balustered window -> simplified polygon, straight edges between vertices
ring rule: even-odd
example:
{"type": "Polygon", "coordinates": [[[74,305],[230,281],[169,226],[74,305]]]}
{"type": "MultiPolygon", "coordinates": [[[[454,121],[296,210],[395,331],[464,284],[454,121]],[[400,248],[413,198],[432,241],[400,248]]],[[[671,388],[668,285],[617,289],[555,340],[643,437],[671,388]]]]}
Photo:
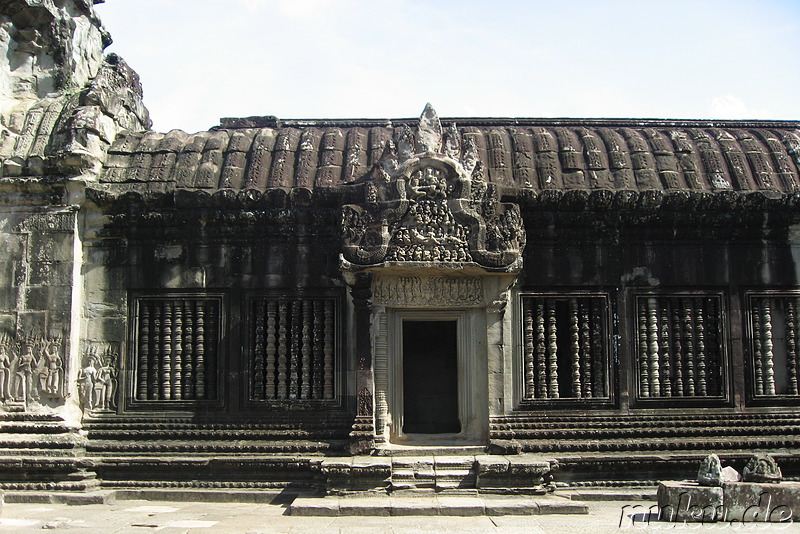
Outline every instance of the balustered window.
{"type": "Polygon", "coordinates": [[[751,368],[750,378],[755,396],[800,396],[800,384],[798,384],[798,373],[800,366],[800,358],[798,354],[798,326],[797,315],[800,308],[800,294],[748,295],[748,309],[750,338],[751,368]]]}
{"type": "Polygon", "coordinates": [[[553,399],[609,399],[609,354],[608,299],[601,295],[559,296],[538,295],[521,295],[522,325],[523,383],[524,400],[553,399]]]}
{"type": "Polygon", "coordinates": [[[274,401],[287,403],[334,400],[337,392],[336,376],[337,332],[337,300],[333,298],[304,298],[256,297],[249,300],[248,334],[249,338],[249,395],[251,401],[274,401]]]}
{"type": "Polygon", "coordinates": [[[218,368],[220,357],[219,343],[222,324],[222,296],[208,296],[166,295],[157,297],[143,296],[134,299],[134,313],[131,368],[133,372],[133,399],[137,402],[154,401],[187,402],[219,400],[218,368]]]}
{"type": "Polygon", "coordinates": [[[681,295],[638,295],[634,297],[635,315],[635,347],[639,399],[687,397],[717,398],[724,397],[726,390],[726,369],[720,295],[685,294],[681,295]]]}

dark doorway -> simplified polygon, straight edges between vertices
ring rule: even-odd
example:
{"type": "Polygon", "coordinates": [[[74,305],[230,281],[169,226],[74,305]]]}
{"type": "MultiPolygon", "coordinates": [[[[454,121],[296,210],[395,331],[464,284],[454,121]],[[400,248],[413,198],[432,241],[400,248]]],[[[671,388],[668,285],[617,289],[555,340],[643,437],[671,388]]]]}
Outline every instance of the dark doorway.
{"type": "Polygon", "coordinates": [[[404,406],[403,433],[414,433],[429,434],[438,433],[458,433],[461,429],[458,414],[457,359],[457,321],[403,321],[403,402],[404,406]]]}

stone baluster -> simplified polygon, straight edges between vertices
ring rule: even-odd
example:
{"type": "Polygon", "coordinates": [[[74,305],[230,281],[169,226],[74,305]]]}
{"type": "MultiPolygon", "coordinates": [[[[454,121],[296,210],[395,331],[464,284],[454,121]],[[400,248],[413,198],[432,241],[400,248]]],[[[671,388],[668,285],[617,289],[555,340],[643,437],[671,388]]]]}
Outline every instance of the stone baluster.
{"type": "Polygon", "coordinates": [[[579,313],[577,299],[571,298],[569,301],[569,321],[570,343],[571,386],[572,392],[572,397],[578,398],[582,397],[581,379],[580,356],[579,323],[579,313]]]}
{"type": "Polygon", "coordinates": [[[593,397],[592,384],[592,371],[591,352],[589,316],[589,312],[587,304],[584,298],[579,307],[580,329],[580,336],[581,350],[580,365],[582,372],[582,390],[584,398],[589,398],[593,397]]]}
{"type": "Polygon", "coordinates": [[[773,344],[772,327],[771,306],[768,298],[764,298],[762,302],[762,323],[764,336],[763,341],[764,375],[763,373],[764,385],[764,391],[766,395],[775,395],[776,391],[775,386],[773,344]]]}
{"type": "Polygon", "coordinates": [[[165,301],[163,311],[163,326],[161,343],[162,347],[161,378],[161,399],[168,400],[172,398],[172,303],[169,301],[165,301]]]}
{"type": "Polygon", "coordinates": [[[276,333],[277,335],[276,325],[277,303],[273,300],[266,301],[266,366],[265,389],[265,399],[275,399],[276,395],[276,333]]]}
{"type": "Polygon", "coordinates": [[[647,334],[648,356],[650,386],[649,388],[651,397],[657,397],[661,396],[661,391],[659,359],[659,350],[658,337],[659,333],[658,320],[658,301],[654,296],[647,299],[647,334]]]}
{"type": "Polygon", "coordinates": [[[282,400],[287,399],[287,365],[288,361],[287,356],[288,352],[287,341],[287,327],[288,305],[286,302],[280,302],[278,316],[279,325],[278,330],[278,364],[277,387],[277,399],[282,400]]]}
{"type": "Polygon", "coordinates": [[[151,339],[151,368],[149,373],[150,381],[148,392],[148,396],[150,400],[161,400],[161,383],[160,379],[161,373],[161,359],[162,313],[162,305],[161,301],[155,301],[152,303],[153,325],[153,329],[151,339]]]}
{"type": "Polygon", "coordinates": [[[194,399],[196,387],[195,380],[194,357],[194,344],[193,340],[194,324],[193,308],[196,304],[196,300],[186,300],[184,303],[184,327],[183,329],[184,333],[183,346],[184,350],[183,357],[184,362],[183,375],[183,398],[188,399],[194,399]]]}
{"type": "Polygon", "coordinates": [[[546,303],[548,342],[547,349],[548,371],[548,398],[559,398],[558,367],[557,322],[555,301],[551,299],[547,299],[546,303]]]}
{"type": "Polygon", "coordinates": [[[289,399],[297,399],[299,396],[299,389],[301,365],[301,335],[302,331],[301,316],[301,301],[295,300],[290,303],[291,314],[290,333],[291,337],[290,352],[289,383],[289,399]]]}
{"type": "Polygon", "coordinates": [[[798,381],[797,339],[796,310],[796,301],[792,298],[786,299],[785,323],[787,355],[788,389],[788,394],[795,395],[799,394],[798,381]]]}
{"type": "Polygon", "coordinates": [[[684,323],[684,343],[686,362],[685,375],[687,388],[685,393],[689,396],[696,396],[695,369],[695,363],[694,342],[695,344],[694,331],[693,309],[691,299],[685,298],[683,301],[684,315],[683,319],[684,323]]]}
{"type": "Polygon", "coordinates": [[[646,398],[650,396],[649,364],[648,349],[647,320],[647,307],[644,299],[639,299],[638,322],[639,363],[640,363],[639,377],[640,393],[642,397],[646,398]]]}
{"type": "Polygon", "coordinates": [[[265,314],[266,303],[262,300],[258,300],[253,303],[255,310],[255,321],[253,353],[253,369],[252,396],[253,400],[260,400],[265,399],[265,364],[264,360],[265,350],[265,314]]]}
{"type": "Polygon", "coordinates": [[[702,298],[697,298],[696,303],[695,332],[696,342],[697,372],[697,394],[701,396],[707,396],[706,367],[705,327],[704,314],[705,312],[702,303],[702,298]]]}
{"type": "Polygon", "coordinates": [[[601,299],[596,298],[592,300],[592,327],[591,331],[592,339],[592,366],[594,383],[593,390],[595,397],[605,397],[607,394],[605,390],[605,361],[603,347],[602,322],[601,299]]]}
{"type": "Polygon", "coordinates": [[[195,350],[196,360],[195,364],[196,370],[196,397],[199,399],[205,399],[207,394],[205,386],[205,374],[206,370],[205,355],[206,344],[205,331],[205,301],[198,301],[196,305],[195,314],[195,350]]]}
{"type": "Polygon", "coordinates": [[[523,309],[524,337],[523,344],[524,364],[525,376],[525,398],[536,398],[535,379],[535,360],[534,327],[534,321],[533,312],[529,298],[523,298],[523,309]]]}
{"type": "Polygon", "coordinates": [[[536,371],[537,384],[536,389],[538,398],[548,398],[547,363],[546,359],[547,355],[545,319],[545,313],[544,304],[541,299],[537,299],[536,310],[536,342],[535,349],[536,371]]]}
{"type": "Polygon", "coordinates": [[[150,307],[148,302],[143,300],[139,302],[140,311],[139,318],[139,352],[137,394],[136,396],[137,400],[148,400],[148,376],[150,352],[150,338],[149,334],[151,326],[150,321],[150,307]]]}
{"type": "Polygon", "coordinates": [[[311,329],[312,327],[312,302],[305,298],[302,302],[302,347],[301,351],[302,359],[302,371],[300,393],[301,399],[309,399],[311,396],[311,371],[312,343],[311,329]]]}
{"type": "Polygon", "coordinates": [[[706,325],[705,334],[706,358],[706,372],[707,388],[710,395],[718,396],[721,395],[721,369],[722,365],[721,358],[721,348],[718,333],[717,310],[716,299],[709,299],[707,303],[706,325]]]}
{"type": "Polygon", "coordinates": [[[325,300],[324,335],[324,377],[323,392],[325,400],[334,398],[333,379],[333,361],[334,339],[334,310],[333,301],[325,300]]]}
{"type": "Polygon", "coordinates": [[[670,356],[670,346],[669,337],[670,329],[669,318],[668,301],[666,298],[660,312],[660,357],[661,395],[664,397],[670,397],[672,394],[671,367],[670,356]]]}
{"type": "Polygon", "coordinates": [[[312,393],[314,399],[323,399],[323,379],[324,357],[323,337],[324,323],[324,305],[322,300],[315,300],[313,306],[314,319],[313,336],[313,384],[312,393]]]}
{"type": "Polygon", "coordinates": [[[682,333],[681,324],[681,313],[678,299],[671,299],[672,307],[672,339],[674,371],[675,380],[674,387],[674,392],[675,396],[684,396],[683,363],[682,333]]]}
{"type": "Polygon", "coordinates": [[[171,398],[174,400],[181,400],[183,391],[183,360],[183,348],[182,344],[183,340],[183,301],[174,301],[173,306],[173,351],[172,380],[172,394],[171,398]]]}
{"type": "Polygon", "coordinates": [[[754,362],[755,386],[756,395],[764,395],[764,389],[763,372],[764,364],[762,345],[762,336],[763,334],[761,324],[761,299],[753,299],[752,315],[753,325],[754,362]]]}
{"type": "Polygon", "coordinates": [[[208,301],[208,306],[206,315],[207,319],[206,323],[208,327],[206,333],[207,344],[206,357],[206,369],[209,371],[203,376],[209,376],[210,380],[204,385],[209,399],[215,399],[217,394],[216,390],[218,373],[217,362],[218,341],[217,337],[219,334],[219,320],[217,316],[218,310],[215,301],[208,301]]]}

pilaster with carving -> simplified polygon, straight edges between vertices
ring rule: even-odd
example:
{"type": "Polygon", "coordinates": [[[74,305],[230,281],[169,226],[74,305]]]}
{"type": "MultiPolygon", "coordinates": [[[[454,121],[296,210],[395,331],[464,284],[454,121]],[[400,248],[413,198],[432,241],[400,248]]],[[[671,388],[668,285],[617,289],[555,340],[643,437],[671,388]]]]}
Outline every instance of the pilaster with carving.
{"type": "Polygon", "coordinates": [[[350,451],[354,454],[365,453],[372,449],[374,442],[375,427],[373,418],[374,408],[374,386],[372,374],[372,353],[370,325],[371,321],[371,282],[372,276],[368,273],[356,273],[351,280],[350,289],[353,302],[355,327],[355,349],[356,363],[355,380],[356,402],[356,416],[350,436],[350,451]]]}

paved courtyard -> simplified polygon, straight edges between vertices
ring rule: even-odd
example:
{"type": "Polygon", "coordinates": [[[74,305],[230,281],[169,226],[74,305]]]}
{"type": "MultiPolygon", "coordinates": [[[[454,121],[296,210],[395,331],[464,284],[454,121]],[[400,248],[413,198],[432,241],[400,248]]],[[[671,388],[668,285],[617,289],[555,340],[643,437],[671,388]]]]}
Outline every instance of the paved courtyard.
{"type": "Polygon", "coordinates": [[[329,533],[429,533],[452,532],[466,533],[571,534],[598,534],[632,532],[800,532],[800,524],[736,524],[678,525],[653,521],[648,523],[644,514],[653,503],[610,501],[589,503],[589,515],[570,515],[443,517],[417,516],[393,517],[300,517],[285,515],[286,504],[221,503],[127,500],[114,503],[73,506],[59,504],[7,503],[0,515],[0,533],[39,533],[49,530],[68,532],[115,533],[226,533],[303,533],[316,534],[329,533]]]}

